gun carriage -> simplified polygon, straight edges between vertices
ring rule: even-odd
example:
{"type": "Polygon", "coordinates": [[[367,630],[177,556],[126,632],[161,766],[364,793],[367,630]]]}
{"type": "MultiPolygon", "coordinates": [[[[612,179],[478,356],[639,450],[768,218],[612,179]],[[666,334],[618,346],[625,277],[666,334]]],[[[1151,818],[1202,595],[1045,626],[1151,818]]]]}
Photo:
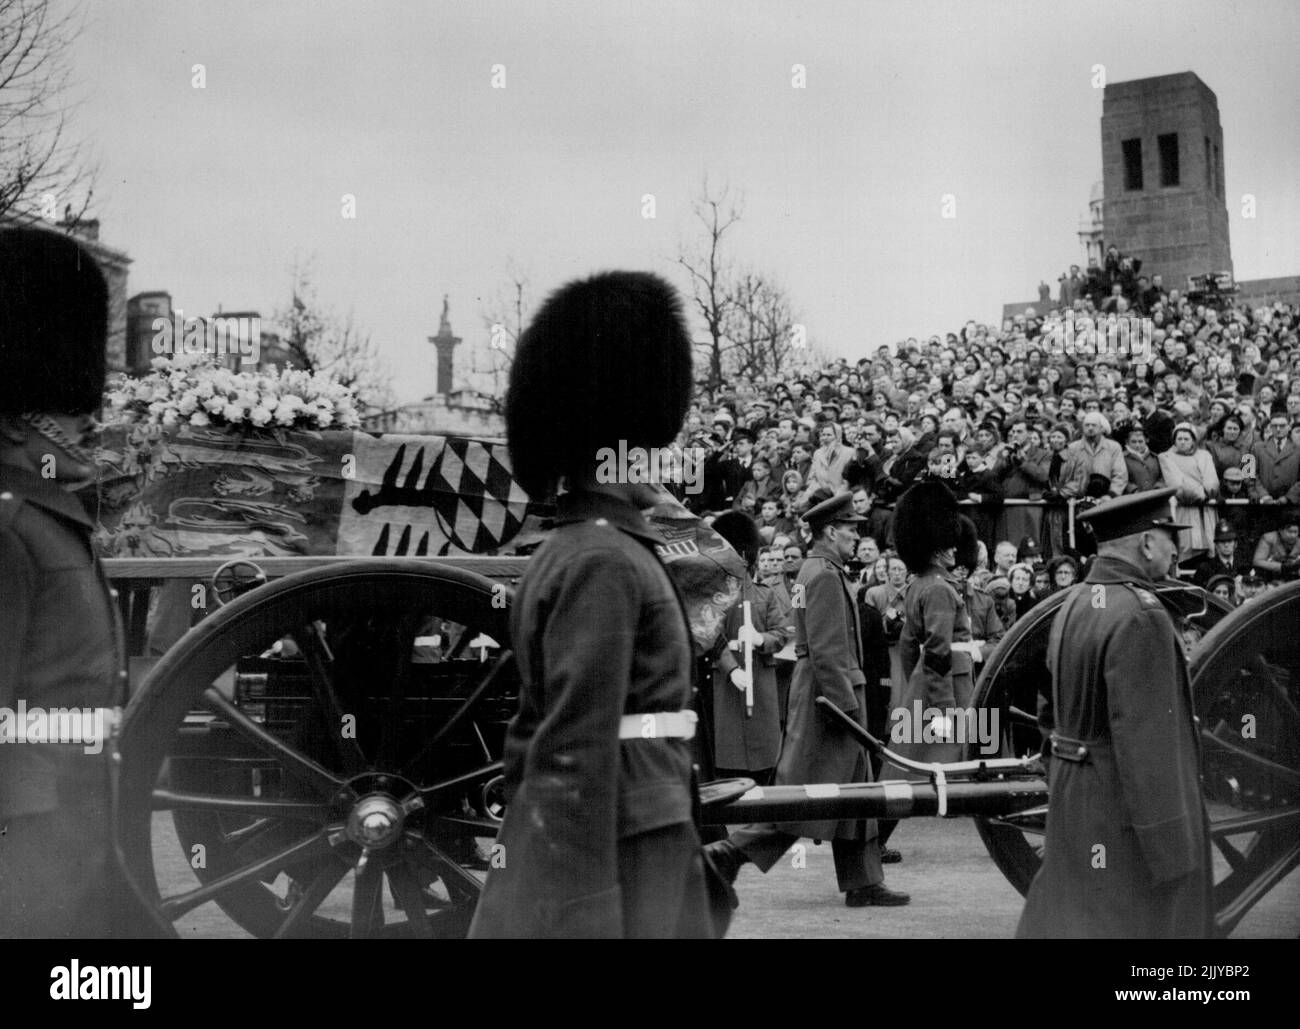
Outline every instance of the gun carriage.
{"type": "MultiPolygon", "coordinates": [[[[519,688],[507,645],[508,598],[526,558],[279,558],[222,569],[222,592],[243,592],[190,631],[153,667],[133,696],[122,730],[118,841],[129,873],[159,914],[163,931],[209,900],[254,936],[457,936],[465,933],[483,877],[494,859],[492,840],[504,809],[499,754],[519,688]],[[156,867],[177,844],[195,879],[184,889],[161,883],[156,867]]],[[[1217,929],[1229,934],[1252,905],[1300,863],[1300,716],[1297,712],[1299,583],[1232,612],[1199,589],[1171,583],[1160,595],[1192,647],[1193,689],[1201,724],[1205,792],[1216,850],[1217,929]]],[[[999,713],[1000,749],[991,757],[971,742],[963,763],[929,771],[929,782],[746,788],[745,782],[703,787],[704,821],[715,824],[835,817],[974,816],[991,857],[1014,887],[1024,893],[1039,863],[1047,811],[1034,710],[1045,676],[1045,641],[1060,596],[1047,599],[1014,626],[979,679],[976,705],[999,713]]],[[[213,560],[109,560],[110,574],[141,591],[164,576],[193,578],[213,567],[213,560]]]]}

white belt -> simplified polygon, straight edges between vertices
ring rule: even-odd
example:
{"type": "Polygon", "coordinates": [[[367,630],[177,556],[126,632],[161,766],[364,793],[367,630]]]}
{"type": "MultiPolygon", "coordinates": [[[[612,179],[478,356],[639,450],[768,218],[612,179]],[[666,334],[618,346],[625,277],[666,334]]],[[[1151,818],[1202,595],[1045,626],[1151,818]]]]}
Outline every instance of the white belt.
{"type": "Polygon", "coordinates": [[[697,713],[691,710],[625,715],[620,718],[619,739],[652,739],[671,738],[689,740],[696,734],[697,713]]]}
{"type": "Polygon", "coordinates": [[[981,641],[959,641],[961,642],[951,642],[950,647],[951,651],[967,653],[978,656],[981,652],[981,641]]]}

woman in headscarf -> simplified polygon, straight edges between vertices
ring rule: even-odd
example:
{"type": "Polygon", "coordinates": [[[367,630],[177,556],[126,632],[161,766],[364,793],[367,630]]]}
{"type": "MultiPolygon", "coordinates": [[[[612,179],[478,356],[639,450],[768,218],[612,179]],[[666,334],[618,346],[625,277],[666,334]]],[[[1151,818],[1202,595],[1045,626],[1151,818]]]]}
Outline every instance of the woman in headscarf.
{"type": "Polygon", "coordinates": [[[801,509],[801,503],[804,492],[804,478],[796,469],[791,468],[784,472],[781,481],[781,488],[779,496],[782,501],[787,516],[793,519],[801,509]]]}
{"type": "Polygon", "coordinates": [[[818,431],[819,448],[814,452],[809,472],[807,485],[810,490],[825,489],[832,495],[836,495],[848,489],[844,475],[845,469],[854,456],[854,449],[843,444],[842,429],[836,421],[823,422],[818,431]]]}
{"type": "Polygon", "coordinates": [[[1176,509],[1173,518],[1175,522],[1191,529],[1185,536],[1180,535],[1180,562],[1197,553],[1207,553],[1212,549],[1214,533],[1218,521],[1217,508],[1205,506],[1207,500],[1217,499],[1220,485],[1213,460],[1207,450],[1197,447],[1196,435],[1192,426],[1184,421],[1176,426],[1174,432],[1174,448],[1158,456],[1166,486],[1175,488],[1176,509]]]}
{"type": "Polygon", "coordinates": [[[1204,445],[1211,458],[1216,474],[1221,480],[1227,468],[1239,468],[1245,452],[1240,445],[1243,427],[1240,417],[1233,412],[1222,417],[1216,429],[1210,431],[1204,445]]]}

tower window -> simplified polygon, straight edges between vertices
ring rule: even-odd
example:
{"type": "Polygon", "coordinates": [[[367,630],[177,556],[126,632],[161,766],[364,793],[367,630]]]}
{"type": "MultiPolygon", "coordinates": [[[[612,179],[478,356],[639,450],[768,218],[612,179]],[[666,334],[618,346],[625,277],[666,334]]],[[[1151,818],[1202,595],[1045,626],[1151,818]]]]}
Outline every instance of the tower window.
{"type": "Polygon", "coordinates": [[[1158,135],[1157,140],[1160,160],[1161,180],[1161,186],[1165,187],[1180,185],[1180,176],[1178,138],[1176,133],[1158,135]]]}
{"type": "Polygon", "coordinates": [[[1143,189],[1142,147],[1141,140],[1136,138],[1123,141],[1122,145],[1124,160],[1124,187],[1126,191],[1138,191],[1143,189]]]}

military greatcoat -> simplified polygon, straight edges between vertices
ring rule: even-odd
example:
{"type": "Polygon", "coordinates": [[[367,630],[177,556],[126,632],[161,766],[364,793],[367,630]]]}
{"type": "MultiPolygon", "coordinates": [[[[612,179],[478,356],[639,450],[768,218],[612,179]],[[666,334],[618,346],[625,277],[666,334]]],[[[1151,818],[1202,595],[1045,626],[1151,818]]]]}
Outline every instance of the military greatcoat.
{"type": "MultiPolygon", "coordinates": [[[[16,716],[21,702],[29,720],[34,709],[113,709],[126,702],[124,645],[116,603],[90,545],[91,522],[77,499],[55,483],[17,466],[0,465],[0,706],[16,716]]],[[[112,740],[97,751],[77,743],[0,742],[0,937],[86,938],[112,935],[120,888],[110,844],[112,740]]]]}
{"type": "Polygon", "coordinates": [[[713,698],[715,767],[735,771],[767,771],[775,766],[781,745],[781,732],[775,656],[793,637],[792,614],[771,587],[757,583],[747,577],[743,584],[739,601],[726,614],[713,665],[713,698]],[[731,670],[744,668],[743,649],[731,650],[728,643],[737,639],[743,616],[743,604],[749,601],[753,627],[764,636],[762,643],[753,647],[754,686],[752,715],[746,712],[746,694],[730,681],[731,670]]]}
{"type": "MultiPolygon", "coordinates": [[[[820,540],[814,544],[800,570],[792,595],[797,660],[792,680],[786,734],[775,777],[776,784],[848,783],[873,781],[863,746],[816,704],[817,697],[826,697],[866,728],[865,677],[860,662],[861,647],[856,608],[841,559],[830,543],[820,540]]],[[[875,839],[875,820],[822,821],[780,826],[784,832],[815,839],[875,839]]]]}
{"type": "Polygon", "coordinates": [[[1117,556],[1099,556],[1083,584],[1074,587],[1055,617],[1049,641],[1048,664],[1052,674],[1053,698],[1040,700],[1040,725],[1062,739],[1061,749],[1076,756],[1079,742],[1087,749],[1082,762],[1049,755],[1049,796],[1044,863],[1032,883],[1017,934],[1021,937],[1166,938],[1208,936],[1213,909],[1208,824],[1201,791],[1198,730],[1194,720],[1187,667],[1176,629],[1142,570],[1117,556]]]}

